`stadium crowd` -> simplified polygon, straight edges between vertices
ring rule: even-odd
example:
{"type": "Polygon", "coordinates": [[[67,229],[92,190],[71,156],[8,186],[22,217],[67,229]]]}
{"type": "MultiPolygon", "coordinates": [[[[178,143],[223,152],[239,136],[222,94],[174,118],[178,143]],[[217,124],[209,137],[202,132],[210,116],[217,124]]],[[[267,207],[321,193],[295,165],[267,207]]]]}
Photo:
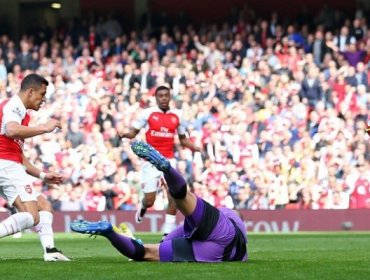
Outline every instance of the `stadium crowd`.
{"type": "MultiPolygon", "coordinates": [[[[60,170],[68,180],[58,188],[49,188],[38,181],[34,182],[48,197],[57,211],[71,211],[75,210],[100,211],[108,209],[135,210],[140,194],[139,170],[140,160],[130,151],[130,141],[118,137],[117,132],[131,125],[143,108],[155,105],[154,92],[156,85],[167,85],[171,86],[173,99],[171,106],[181,109],[189,136],[196,145],[204,147],[204,152],[200,153],[178,147],[176,154],[178,170],[185,176],[193,191],[213,205],[241,209],[327,209],[370,208],[370,141],[365,129],[370,107],[370,30],[367,23],[368,15],[362,10],[348,16],[341,12],[323,8],[313,19],[303,12],[295,20],[285,21],[274,12],[269,19],[258,18],[252,9],[244,8],[224,23],[199,26],[181,25],[162,26],[156,30],[124,31],[117,20],[90,17],[55,30],[39,29],[17,41],[12,40],[9,34],[2,34],[0,42],[0,101],[19,91],[20,79],[32,71],[49,79],[48,99],[42,110],[32,115],[32,123],[39,123],[51,117],[61,120],[63,125],[61,130],[27,140],[24,151],[28,158],[45,170],[60,170]]],[[[163,191],[152,209],[163,210],[166,204],[166,195],[163,191]]]]}

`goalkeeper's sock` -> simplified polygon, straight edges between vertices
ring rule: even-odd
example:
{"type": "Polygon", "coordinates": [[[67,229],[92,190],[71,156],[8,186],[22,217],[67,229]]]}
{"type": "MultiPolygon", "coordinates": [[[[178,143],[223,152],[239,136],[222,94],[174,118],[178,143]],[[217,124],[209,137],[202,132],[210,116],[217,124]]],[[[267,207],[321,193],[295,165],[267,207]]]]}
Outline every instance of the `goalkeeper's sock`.
{"type": "Polygon", "coordinates": [[[102,235],[106,237],[106,238],[110,240],[111,244],[122,254],[130,259],[134,260],[139,261],[143,260],[145,253],[145,249],[143,245],[140,241],[132,239],[121,234],[116,233],[114,230],[110,232],[102,235]]]}
{"type": "Polygon", "coordinates": [[[52,213],[48,211],[40,211],[39,213],[40,217],[40,221],[35,227],[36,232],[39,234],[39,238],[42,246],[44,250],[44,252],[46,252],[46,248],[54,248],[54,238],[53,231],[52,227],[53,217],[52,213]]]}
{"type": "Polygon", "coordinates": [[[30,213],[26,212],[21,212],[12,215],[0,223],[0,238],[14,234],[28,228],[32,227],[34,223],[34,219],[32,215],[30,213]]]}
{"type": "Polygon", "coordinates": [[[169,191],[172,197],[176,199],[183,199],[186,197],[187,187],[185,179],[179,174],[177,170],[172,167],[171,166],[168,170],[164,171],[163,172],[166,182],[167,182],[169,191]]]}

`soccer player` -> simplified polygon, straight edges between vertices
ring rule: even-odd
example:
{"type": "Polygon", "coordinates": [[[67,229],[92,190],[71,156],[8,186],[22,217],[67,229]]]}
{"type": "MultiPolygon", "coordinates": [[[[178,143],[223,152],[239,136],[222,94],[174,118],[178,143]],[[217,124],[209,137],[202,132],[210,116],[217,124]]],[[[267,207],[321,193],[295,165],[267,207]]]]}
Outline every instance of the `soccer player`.
{"type": "MultiPolygon", "coordinates": [[[[155,95],[157,106],[143,110],[138,119],[134,122],[132,127],[126,132],[119,133],[121,138],[127,138],[131,139],[135,137],[142,128],[146,127],[146,141],[154,147],[175,165],[174,156],[174,139],[176,134],[178,134],[181,145],[189,148],[194,151],[200,151],[201,149],[193,144],[185,134],[185,130],[179,112],[176,110],[170,109],[169,105],[171,98],[170,88],[164,86],[160,86],[155,90],[155,95]]],[[[154,167],[149,162],[145,162],[142,167],[141,172],[141,181],[143,186],[142,190],[144,195],[139,208],[135,215],[135,222],[141,223],[147,209],[153,205],[155,201],[159,183],[162,173],[154,167]]],[[[175,228],[176,212],[176,208],[172,200],[169,198],[169,204],[166,210],[165,224],[163,231],[165,235],[175,228]]]]}
{"type": "Polygon", "coordinates": [[[71,223],[71,229],[79,233],[98,234],[108,238],[116,249],[127,257],[137,261],[185,262],[191,261],[200,262],[246,261],[247,257],[247,245],[246,229],[242,220],[236,212],[230,209],[223,208],[217,209],[187,190],[187,186],[185,181],[177,171],[172,167],[167,159],[151,146],[144,142],[136,142],[131,145],[134,153],[150,162],[158,169],[163,172],[167,184],[168,190],[175,202],[177,207],[185,217],[184,225],[178,227],[164,238],[162,242],[158,244],[144,244],[140,241],[135,239],[130,233],[119,231],[107,221],[93,222],[82,220],[78,220],[71,223]]]}
{"type": "Polygon", "coordinates": [[[49,184],[60,184],[63,180],[63,176],[54,172],[46,173],[39,169],[26,159],[23,153],[24,139],[51,132],[55,129],[61,127],[59,121],[52,119],[44,124],[31,127],[28,126],[30,118],[27,109],[38,111],[45,100],[46,89],[48,85],[48,81],[39,75],[31,74],[22,79],[20,90],[18,94],[4,101],[0,105],[0,194],[13,206],[17,209],[17,213],[12,214],[11,216],[0,223],[0,238],[13,234],[34,226],[39,235],[44,251],[44,261],[68,261],[69,259],[62,254],[62,252],[55,248],[52,226],[53,217],[51,204],[47,199],[33,188],[32,183],[31,176],[39,178],[49,184]]]}

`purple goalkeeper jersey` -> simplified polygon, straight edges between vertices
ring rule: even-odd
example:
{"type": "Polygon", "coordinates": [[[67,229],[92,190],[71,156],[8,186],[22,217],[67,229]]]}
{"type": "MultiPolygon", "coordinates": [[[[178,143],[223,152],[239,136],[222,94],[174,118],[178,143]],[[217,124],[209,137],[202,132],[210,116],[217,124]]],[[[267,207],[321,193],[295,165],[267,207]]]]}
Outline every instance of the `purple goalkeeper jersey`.
{"type": "MultiPolygon", "coordinates": [[[[225,249],[233,240],[236,233],[236,230],[234,225],[230,219],[232,219],[245,237],[246,242],[247,241],[245,225],[238,215],[233,210],[226,208],[219,208],[220,213],[218,221],[209,235],[206,240],[191,240],[194,258],[197,262],[222,262],[223,260],[225,249]]],[[[169,257],[169,255],[173,254],[172,249],[172,240],[179,237],[185,237],[189,235],[188,230],[185,230],[183,225],[180,225],[166,237],[160,245],[160,251],[161,261],[172,261],[169,257]]],[[[236,246],[231,251],[231,258],[236,254],[236,246]]],[[[247,258],[247,252],[242,259],[244,262],[247,258]]]]}

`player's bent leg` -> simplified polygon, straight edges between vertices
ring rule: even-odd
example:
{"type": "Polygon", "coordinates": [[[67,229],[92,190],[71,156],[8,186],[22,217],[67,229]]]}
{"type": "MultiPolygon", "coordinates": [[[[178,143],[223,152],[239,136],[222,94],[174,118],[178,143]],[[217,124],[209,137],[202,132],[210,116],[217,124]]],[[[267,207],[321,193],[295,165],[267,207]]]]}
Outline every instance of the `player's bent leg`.
{"type": "Polygon", "coordinates": [[[114,231],[112,224],[106,221],[91,222],[84,220],[76,220],[71,223],[70,227],[73,231],[86,234],[94,234],[101,235],[109,239],[112,244],[120,253],[129,258],[138,261],[143,261],[146,251],[144,246],[140,240],[137,240],[114,231]]]}
{"type": "Polygon", "coordinates": [[[170,195],[174,200],[176,207],[182,214],[186,216],[191,215],[195,208],[197,201],[196,196],[187,190],[187,185],[184,178],[173,168],[171,166],[168,170],[163,172],[167,185],[168,191],[170,195]]]}
{"type": "Polygon", "coordinates": [[[37,196],[37,204],[40,211],[47,211],[51,213],[53,213],[53,209],[51,204],[49,200],[46,199],[44,195],[41,194],[37,196]]]}
{"type": "Polygon", "coordinates": [[[147,192],[149,193],[144,193],[144,197],[143,198],[142,203],[145,208],[149,208],[153,206],[156,198],[156,192],[147,192]]]}
{"type": "MultiPolygon", "coordinates": [[[[19,211],[19,212],[12,215],[0,223],[0,238],[14,234],[28,228],[32,227],[34,224],[34,217],[32,213],[19,211]]],[[[23,206],[21,201],[19,197],[17,197],[12,205],[17,206],[22,210],[26,210],[27,209],[23,206]]]]}
{"type": "Polygon", "coordinates": [[[39,208],[40,222],[34,227],[39,236],[41,244],[43,248],[44,252],[44,261],[69,261],[70,259],[63,255],[62,251],[57,249],[54,244],[54,236],[52,227],[53,219],[52,208],[51,203],[42,195],[37,196],[37,203],[39,208]]]}
{"type": "Polygon", "coordinates": [[[137,210],[135,214],[135,222],[137,223],[141,223],[148,208],[152,207],[155,201],[156,197],[156,192],[150,192],[148,193],[144,193],[144,196],[140,204],[140,206],[137,210]]]}
{"type": "MultiPolygon", "coordinates": [[[[9,211],[11,215],[13,215],[17,213],[18,213],[15,207],[12,206],[8,208],[9,211]]],[[[14,238],[21,238],[22,236],[22,231],[20,231],[15,233],[11,236],[14,238]]]]}
{"type": "Polygon", "coordinates": [[[162,171],[164,175],[166,181],[168,185],[168,189],[171,196],[175,199],[177,208],[185,215],[191,214],[195,207],[196,203],[195,197],[188,195],[186,181],[175,169],[171,167],[169,160],[167,159],[149,144],[145,142],[137,141],[130,145],[134,153],[140,157],[145,159],[152,163],[157,169],[162,171]],[[179,200],[185,200],[181,203],[178,203],[179,200]]]}
{"type": "Polygon", "coordinates": [[[13,205],[18,211],[19,212],[27,212],[31,214],[33,218],[33,225],[35,225],[39,223],[40,219],[37,203],[36,201],[22,201],[20,197],[18,196],[15,200],[13,204],[13,205]]]}
{"type": "Polygon", "coordinates": [[[153,165],[148,162],[146,162],[142,165],[140,173],[142,188],[143,198],[140,202],[140,204],[135,215],[135,219],[136,223],[141,223],[146,212],[149,207],[153,206],[156,198],[156,194],[158,190],[159,180],[162,174],[153,165]]]}

